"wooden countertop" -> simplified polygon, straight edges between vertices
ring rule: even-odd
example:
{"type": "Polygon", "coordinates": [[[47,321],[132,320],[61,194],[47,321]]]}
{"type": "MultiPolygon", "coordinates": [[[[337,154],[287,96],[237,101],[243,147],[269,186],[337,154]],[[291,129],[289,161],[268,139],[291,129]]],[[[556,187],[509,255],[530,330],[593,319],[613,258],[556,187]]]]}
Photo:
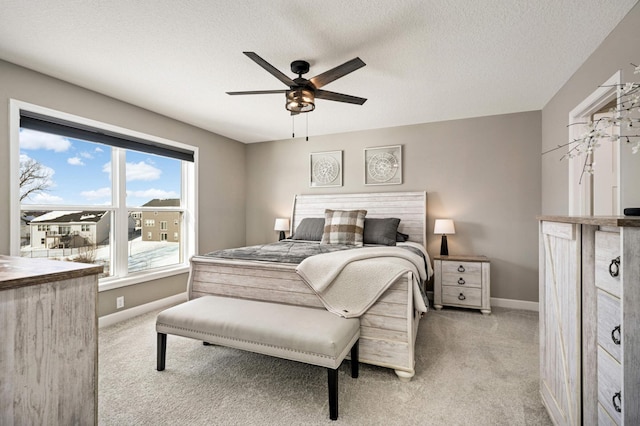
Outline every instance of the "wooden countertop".
{"type": "Polygon", "coordinates": [[[621,227],[619,226],[634,227],[640,227],[640,216],[538,216],[537,219],[541,221],[582,224],[587,225],[608,226],[621,227]]]}
{"type": "Polygon", "coordinates": [[[52,260],[48,259],[35,259],[0,255],[0,290],[5,290],[63,280],[83,277],[89,275],[99,274],[103,272],[103,266],[73,262],[52,260]]]}

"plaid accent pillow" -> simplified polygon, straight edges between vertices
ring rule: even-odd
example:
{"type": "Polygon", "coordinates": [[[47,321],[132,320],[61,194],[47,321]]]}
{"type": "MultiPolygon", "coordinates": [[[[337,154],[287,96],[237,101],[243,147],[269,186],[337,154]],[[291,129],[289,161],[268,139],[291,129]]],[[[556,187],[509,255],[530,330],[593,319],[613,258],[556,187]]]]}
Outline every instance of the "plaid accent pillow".
{"type": "Polygon", "coordinates": [[[327,209],[325,212],[325,224],[321,244],[342,244],[359,246],[363,246],[364,222],[367,210],[352,210],[348,211],[336,210],[331,210],[327,209]]]}

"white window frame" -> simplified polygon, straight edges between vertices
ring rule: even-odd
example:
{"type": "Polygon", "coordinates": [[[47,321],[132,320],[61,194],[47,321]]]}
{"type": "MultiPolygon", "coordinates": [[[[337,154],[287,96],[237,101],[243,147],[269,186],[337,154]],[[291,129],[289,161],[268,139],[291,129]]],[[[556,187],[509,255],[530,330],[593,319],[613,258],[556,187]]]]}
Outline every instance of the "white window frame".
{"type": "MultiPolygon", "coordinates": [[[[62,112],[14,99],[10,99],[9,105],[10,173],[10,252],[11,256],[20,256],[20,190],[19,186],[20,124],[20,111],[24,110],[106,130],[168,146],[192,151],[194,155],[194,163],[183,161],[181,194],[184,205],[180,206],[183,216],[181,231],[183,235],[182,242],[182,263],[152,270],[127,274],[120,270],[112,270],[114,276],[100,279],[99,292],[189,272],[189,260],[198,250],[197,204],[198,182],[197,178],[198,156],[198,148],[193,146],[101,122],[62,112]]],[[[131,209],[127,209],[125,189],[125,170],[118,170],[113,177],[113,205],[106,208],[102,206],[73,206],[73,210],[80,207],[92,210],[102,209],[126,216],[131,209]]],[[[117,233],[112,221],[112,261],[126,269],[128,255],[127,232],[117,233]]],[[[124,155],[125,150],[113,147],[113,155],[124,155]]],[[[33,205],[34,209],[50,209],[54,206],[42,205],[33,205]]],[[[126,218],[120,223],[127,223],[126,218]]]]}

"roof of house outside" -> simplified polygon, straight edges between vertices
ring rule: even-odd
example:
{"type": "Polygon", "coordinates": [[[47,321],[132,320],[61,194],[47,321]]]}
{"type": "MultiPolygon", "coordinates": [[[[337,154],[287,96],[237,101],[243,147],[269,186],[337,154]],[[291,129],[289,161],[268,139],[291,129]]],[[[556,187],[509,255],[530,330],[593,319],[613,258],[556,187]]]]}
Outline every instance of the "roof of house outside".
{"type": "Polygon", "coordinates": [[[107,212],[105,211],[51,211],[35,218],[31,220],[31,223],[80,223],[78,222],[87,223],[98,223],[107,212]]]}
{"type": "Polygon", "coordinates": [[[180,205],[180,199],[154,199],[144,204],[143,203],[143,207],[179,207],[180,205]]]}

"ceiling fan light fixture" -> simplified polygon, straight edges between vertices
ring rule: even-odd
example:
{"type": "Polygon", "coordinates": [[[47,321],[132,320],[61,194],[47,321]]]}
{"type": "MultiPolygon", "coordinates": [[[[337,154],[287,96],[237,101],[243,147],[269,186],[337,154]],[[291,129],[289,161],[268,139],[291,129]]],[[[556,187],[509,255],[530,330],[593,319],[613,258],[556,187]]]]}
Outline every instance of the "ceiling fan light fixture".
{"type": "Polygon", "coordinates": [[[286,91],[286,110],[297,113],[304,113],[312,111],[315,109],[315,96],[313,91],[308,89],[298,89],[294,90],[286,91]]]}

